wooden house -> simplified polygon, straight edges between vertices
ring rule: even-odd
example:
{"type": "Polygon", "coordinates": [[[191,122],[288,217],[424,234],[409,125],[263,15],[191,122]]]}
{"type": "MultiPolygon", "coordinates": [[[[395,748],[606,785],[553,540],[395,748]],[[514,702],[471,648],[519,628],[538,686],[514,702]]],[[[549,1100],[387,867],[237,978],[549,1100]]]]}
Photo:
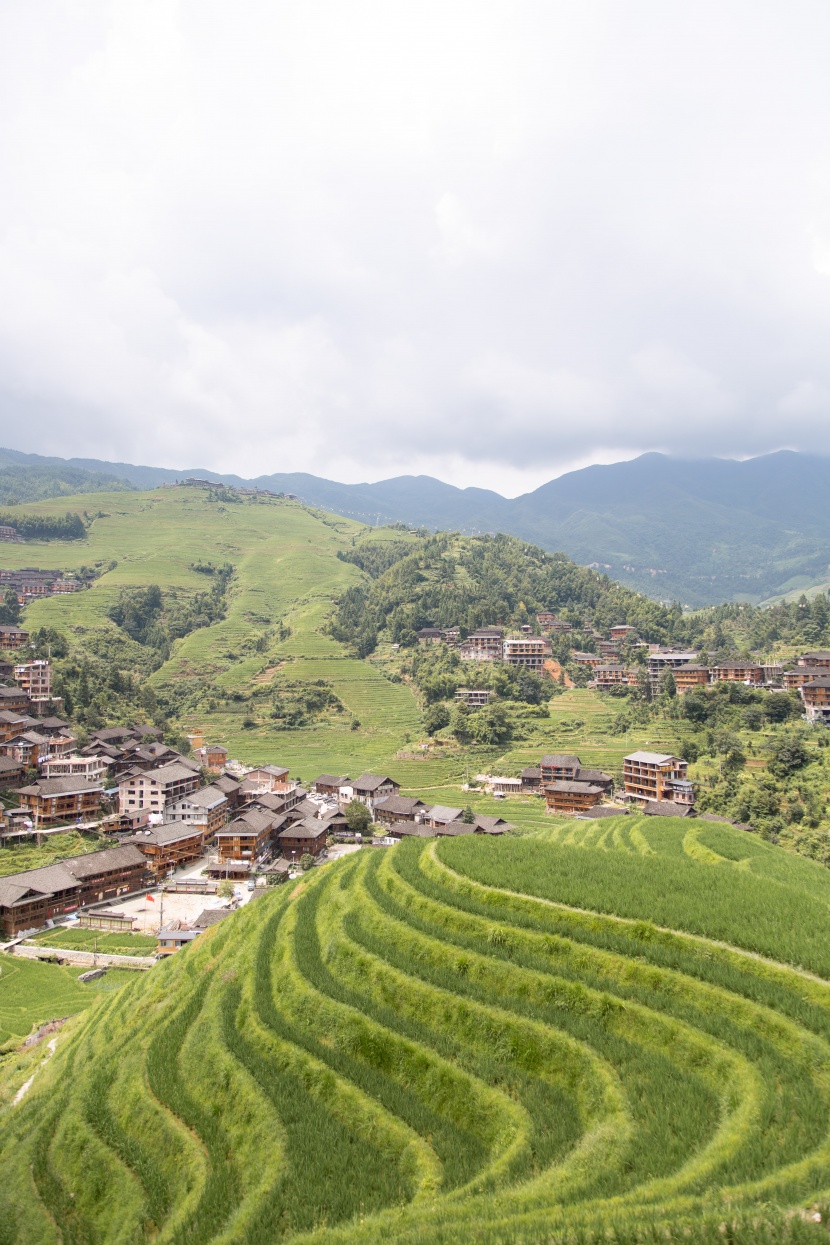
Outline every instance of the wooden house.
{"type": "Polygon", "coordinates": [[[29,632],[15,626],[9,625],[2,625],[0,628],[0,650],[13,651],[28,645],[29,641],[29,632]]]}
{"type": "Polygon", "coordinates": [[[392,795],[376,802],[373,811],[374,820],[381,824],[392,824],[398,821],[407,821],[428,820],[429,808],[424,802],[416,798],[392,795]]]}
{"type": "Polygon", "coordinates": [[[629,641],[637,638],[637,631],[635,627],[627,624],[618,624],[611,627],[609,633],[612,640],[619,641],[629,641]]]}
{"type": "Polygon", "coordinates": [[[316,818],[306,818],[283,829],[278,836],[279,848],[284,856],[298,859],[307,854],[317,857],[326,849],[328,835],[330,831],[328,823],[316,818]]]}
{"type": "Polygon", "coordinates": [[[759,685],[763,683],[763,670],[761,665],[753,659],[745,658],[721,663],[713,669],[713,677],[716,682],[740,682],[748,684],[759,685]]]}
{"type": "Polygon", "coordinates": [[[694,663],[687,663],[673,669],[673,675],[677,693],[682,695],[696,687],[709,685],[710,679],[710,671],[708,667],[694,663]]]}
{"type": "Polygon", "coordinates": [[[387,797],[399,793],[400,785],[389,777],[369,774],[363,774],[352,783],[353,798],[366,805],[371,811],[375,804],[387,797]]]}
{"type": "Polygon", "coordinates": [[[14,937],[23,931],[43,927],[48,920],[57,919],[90,904],[96,904],[134,892],[140,888],[145,878],[145,859],[133,846],[122,846],[70,858],[46,867],[0,878],[0,922],[6,937],[14,937]]]}
{"type": "Polygon", "coordinates": [[[168,823],[139,832],[129,839],[129,843],[136,847],[146,859],[148,871],[157,879],[163,878],[177,867],[201,859],[205,849],[205,836],[200,826],[180,822],[168,823]]]}
{"type": "Polygon", "coordinates": [[[528,767],[521,771],[520,778],[522,792],[527,792],[542,795],[541,767],[528,767]]]}
{"type": "Polygon", "coordinates": [[[830,722],[830,675],[814,679],[801,687],[800,692],[806,711],[808,719],[813,722],[830,722]]]}
{"type": "Polygon", "coordinates": [[[544,790],[547,812],[559,814],[572,814],[583,811],[599,803],[603,793],[602,788],[591,783],[567,780],[557,780],[545,786],[544,790]]]}
{"type": "Polygon", "coordinates": [[[555,781],[565,780],[572,781],[576,779],[581,764],[579,756],[571,754],[547,754],[541,758],[540,763],[541,787],[545,787],[555,781]]]}
{"type": "Polygon", "coordinates": [[[810,651],[800,656],[797,660],[797,665],[803,666],[820,668],[824,670],[830,669],[830,651],[810,651]]]}
{"type": "Polygon", "coordinates": [[[520,666],[539,672],[543,670],[545,660],[550,656],[551,650],[549,642],[543,638],[525,634],[517,636],[507,636],[503,642],[503,658],[509,665],[520,666]]]}
{"type": "Polygon", "coordinates": [[[22,803],[29,811],[36,827],[54,825],[64,821],[87,820],[96,817],[100,810],[100,801],[103,790],[102,783],[92,783],[80,777],[60,777],[40,780],[32,785],[17,789],[15,793],[19,795],[22,803]]]}
{"type": "Polygon", "coordinates": [[[313,789],[316,793],[329,796],[337,800],[340,796],[341,787],[347,784],[349,780],[348,776],[339,776],[328,774],[322,774],[316,779],[312,785],[313,789]]]}
{"type": "Polygon", "coordinates": [[[284,824],[284,819],[253,808],[248,808],[242,814],[216,833],[215,837],[220,865],[229,860],[253,862],[269,847],[273,845],[279,828],[284,824]]]}

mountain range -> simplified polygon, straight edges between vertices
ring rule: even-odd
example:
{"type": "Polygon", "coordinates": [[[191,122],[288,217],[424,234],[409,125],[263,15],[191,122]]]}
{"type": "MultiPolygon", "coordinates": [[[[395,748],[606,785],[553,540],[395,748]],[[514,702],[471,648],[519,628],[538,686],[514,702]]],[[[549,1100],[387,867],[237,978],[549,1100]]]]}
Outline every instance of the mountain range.
{"type": "Polygon", "coordinates": [[[393,522],[473,533],[504,531],[551,551],[560,550],[655,598],[696,606],[741,598],[756,603],[830,582],[830,512],[824,502],[830,491],[830,459],[786,450],[742,461],[712,458],[684,460],[652,452],[622,463],[592,466],[564,475],[512,500],[490,490],[455,487],[428,476],[403,476],[375,483],[345,484],[304,473],[276,473],[248,479],[203,468],[171,469],[78,458],[64,459],[1,449],[0,454],[0,503],[22,502],[74,492],[106,491],[115,487],[151,488],[191,477],[294,494],[308,504],[364,521],[370,525],[393,522]]]}

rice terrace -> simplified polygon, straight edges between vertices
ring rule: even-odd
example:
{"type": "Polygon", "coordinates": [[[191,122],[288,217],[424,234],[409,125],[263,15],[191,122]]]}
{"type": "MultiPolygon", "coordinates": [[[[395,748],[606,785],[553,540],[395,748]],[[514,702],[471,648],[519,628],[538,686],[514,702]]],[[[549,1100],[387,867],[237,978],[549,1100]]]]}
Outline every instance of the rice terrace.
{"type": "Polygon", "coordinates": [[[628,817],[490,842],[469,838],[406,841],[388,852],[365,849],[259,900],[212,930],[195,947],[131,982],[76,1021],[19,1106],[6,1108],[2,1123],[2,1240],[23,1242],[308,1242],[766,1241],[819,1239],[830,1179],[830,880],[825,869],[723,825],[628,817]],[[660,894],[659,919],[643,919],[660,894]]]}

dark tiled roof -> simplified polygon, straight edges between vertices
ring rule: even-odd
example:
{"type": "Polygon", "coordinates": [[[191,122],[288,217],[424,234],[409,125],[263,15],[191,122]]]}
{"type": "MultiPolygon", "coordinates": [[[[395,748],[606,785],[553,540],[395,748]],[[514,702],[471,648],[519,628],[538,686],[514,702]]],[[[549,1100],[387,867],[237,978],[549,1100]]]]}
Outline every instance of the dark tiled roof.
{"type": "Polygon", "coordinates": [[[395,783],[389,776],[381,776],[370,774],[363,774],[360,778],[356,780],[351,784],[355,790],[366,791],[372,791],[376,790],[380,787],[391,784],[398,788],[399,784],[395,783]]]}
{"type": "Polygon", "coordinates": [[[545,791],[552,791],[557,793],[586,794],[602,794],[602,788],[587,782],[560,780],[556,780],[545,787],[545,791]]]}
{"type": "Polygon", "coordinates": [[[547,768],[579,768],[580,764],[580,759],[577,755],[563,754],[547,754],[541,758],[540,766],[547,768]]]}
{"type": "Polygon", "coordinates": [[[642,808],[643,813],[652,816],[685,817],[689,815],[690,809],[688,806],[679,804],[673,801],[657,800],[648,800],[642,808]]]}

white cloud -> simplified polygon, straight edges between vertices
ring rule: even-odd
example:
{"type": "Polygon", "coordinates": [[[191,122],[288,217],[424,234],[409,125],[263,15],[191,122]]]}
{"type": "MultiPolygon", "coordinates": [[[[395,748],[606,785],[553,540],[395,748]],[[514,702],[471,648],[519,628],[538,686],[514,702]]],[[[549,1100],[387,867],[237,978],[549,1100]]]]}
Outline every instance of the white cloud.
{"type": "Polygon", "coordinates": [[[828,237],[830,88],[822,53],[830,30],[830,10],[813,0],[786,7],[731,0],[685,8],[638,0],[623,9],[600,0],[353,0],[239,0],[233,7],[216,0],[33,0],[0,9],[0,441],[26,450],[222,467],[246,474],[290,468],[358,480],[415,469],[516,492],[572,465],[653,448],[701,453],[755,453],[784,444],[830,450],[828,237]]]}

